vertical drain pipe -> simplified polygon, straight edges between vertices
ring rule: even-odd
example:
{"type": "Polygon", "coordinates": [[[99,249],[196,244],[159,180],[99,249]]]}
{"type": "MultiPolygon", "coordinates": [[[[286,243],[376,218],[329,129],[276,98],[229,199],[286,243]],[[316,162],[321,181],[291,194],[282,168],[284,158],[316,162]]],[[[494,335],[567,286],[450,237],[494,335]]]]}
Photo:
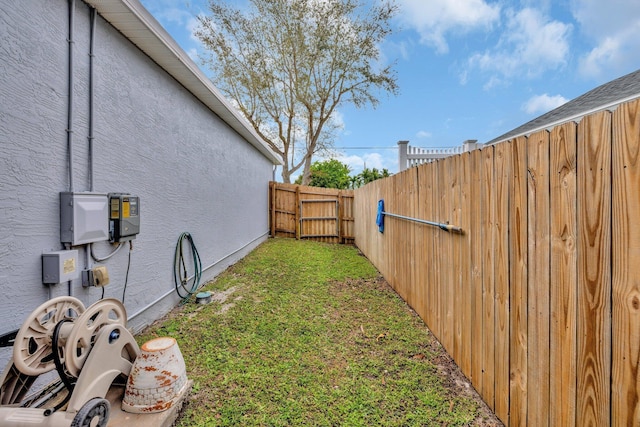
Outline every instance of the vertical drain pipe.
{"type": "Polygon", "coordinates": [[[69,191],[74,192],[73,173],[73,42],[74,13],[75,7],[75,0],[69,0],[69,17],[68,42],[68,109],[67,138],[68,159],[69,181],[69,191]]]}
{"type": "Polygon", "coordinates": [[[90,187],[90,191],[94,192],[94,163],[93,152],[94,130],[93,122],[94,118],[94,49],[94,45],[97,9],[90,7],[90,34],[89,57],[89,100],[88,123],[88,145],[89,165],[90,187]]]}

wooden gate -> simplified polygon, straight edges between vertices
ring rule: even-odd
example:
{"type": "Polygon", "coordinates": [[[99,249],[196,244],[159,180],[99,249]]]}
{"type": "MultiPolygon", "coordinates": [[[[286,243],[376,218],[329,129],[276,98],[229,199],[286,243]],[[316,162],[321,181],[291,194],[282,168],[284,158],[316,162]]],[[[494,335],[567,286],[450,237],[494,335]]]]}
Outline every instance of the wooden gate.
{"type": "Polygon", "coordinates": [[[340,238],[339,215],[339,201],[330,199],[302,199],[299,203],[300,238],[340,238]]]}
{"type": "Polygon", "coordinates": [[[331,243],[343,243],[352,244],[354,239],[353,232],[353,191],[321,188],[270,182],[270,205],[269,209],[270,217],[270,232],[272,236],[306,239],[331,243]]]}

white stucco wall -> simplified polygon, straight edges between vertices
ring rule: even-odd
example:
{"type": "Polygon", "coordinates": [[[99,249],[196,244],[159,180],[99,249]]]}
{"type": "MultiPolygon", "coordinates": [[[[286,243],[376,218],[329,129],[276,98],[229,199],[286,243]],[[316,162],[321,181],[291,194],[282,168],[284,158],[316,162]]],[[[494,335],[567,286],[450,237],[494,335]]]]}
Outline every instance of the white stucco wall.
{"type": "MultiPolygon", "coordinates": [[[[102,18],[98,17],[95,34],[94,190],[98,192],[127,192],[140,196],[141,232],[134,241],[125,304],[135,331],[164,314],[179,301],[173,289],[174,249],[180,233],[191,232],[205,267],[204,279],[209,280],[230,264],[238,260],[268,236],[268,182],[272,176],[272,163],[102,18]],[[165,294],[170,294],[156,305],[148,307],[165,294]]],[[[0,5],[0,243],[0,335],[19,328],[27,314],[50,297],[69,294],[67,283],[46,287],[41,281],[41,253],[62,248],[59,231],[59,192],[69,190],[67,157],[68,1],[4,0],[0,5]]],[[[89,7],[80,1],[75,2],[73,165],[75,191],[89,191],[88,109],[89,103],[89,7]]],[[[105,289],[105,297],[122,298],[128,255],[127,246],[106,263],[112,281],[105,289]]],[[[101,289],[83,288],[79,280],[71,283],[71,293],[87,306],[100,298],[101,289]]],[[[93,248],[103,256],[112,249],[106,242],[99,242],[93,248]]],[[[85,267],[85,246],[80,247],[80,267],[85,267]]]]}

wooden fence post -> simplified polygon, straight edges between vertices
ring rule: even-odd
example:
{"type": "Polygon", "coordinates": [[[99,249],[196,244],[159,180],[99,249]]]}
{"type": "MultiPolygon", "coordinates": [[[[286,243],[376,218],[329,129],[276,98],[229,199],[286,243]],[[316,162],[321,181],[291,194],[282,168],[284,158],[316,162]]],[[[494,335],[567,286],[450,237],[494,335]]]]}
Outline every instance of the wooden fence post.
{"type": "Polygon", "coordinates": [[[294,208],[295,214],[296,233],[295,236],[296,240],[300,240],[301,231],[301,227],[300,220],[302,212],[301,211],[302,208],[300,204],[300,186],[297,186],[295,192],[295,210],[294,208]]]}
{"type": "Polygon", "coordinates": [[[342,227],[342,223],[344,215],[343,196],[343,192],[339,190],[337,197],[338,201],[337,224],[337,231],[339,242],[340,243],[344,243],[343,232],[342,227]]]}
{"type": "Polygon", "coordinates": [[[271,237],[275,237],[276,232],[275,227],[276,229],[276,212],[275,208],[276,202],[276,189],[277,191],[276,183],[272,180],[269,184],[270,195],[270,199],[269,205],[270,203],[269,211],[270,215],[269,220],[270,218],[270,233],[271,237]]]}

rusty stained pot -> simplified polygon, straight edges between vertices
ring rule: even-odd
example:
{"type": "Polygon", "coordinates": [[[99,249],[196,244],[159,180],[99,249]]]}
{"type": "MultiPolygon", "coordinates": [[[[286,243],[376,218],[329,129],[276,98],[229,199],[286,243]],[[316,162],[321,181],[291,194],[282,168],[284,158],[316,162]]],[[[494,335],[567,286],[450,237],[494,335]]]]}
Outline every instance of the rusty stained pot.
{"type": "Polygon", "coordinates": [[[185,391],[187,385],[186,366],[182,355],[175,339],[170,337],[159,337],[143,344],[141,348],[141,354],[136,358],[127,381],[122,407],[124,411],[131,413],[152,413],[161,412],[172,407],[185,391]]]}

